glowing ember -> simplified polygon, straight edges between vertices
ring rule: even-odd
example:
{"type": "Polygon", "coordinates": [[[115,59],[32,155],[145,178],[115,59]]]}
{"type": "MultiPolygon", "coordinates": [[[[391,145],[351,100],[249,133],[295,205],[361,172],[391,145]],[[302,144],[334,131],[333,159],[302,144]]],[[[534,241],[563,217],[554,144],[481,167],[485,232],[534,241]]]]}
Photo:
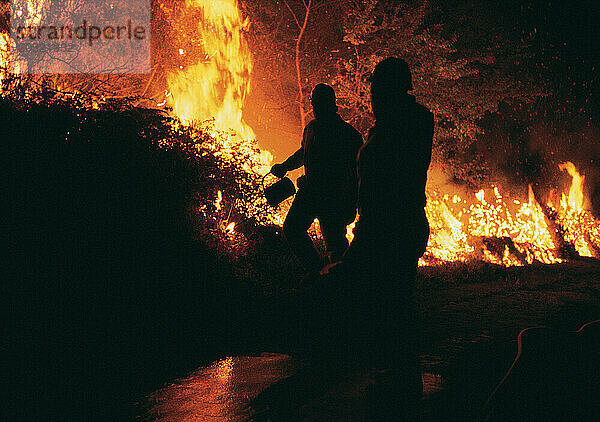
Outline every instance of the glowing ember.
{"type": "Polygon", "coordinates": [[[527,263],[532,263],[534,260],[545,263],[552,263],[561,261],[556,254],[556,246],[554,242],[547,223],[545,215],[540,205],[536,200],[531,184],[528,188],[528,203],[522,203],[517,214],[517,219],[520,229],[515,238],[515,246],[521,253],[525,253],[527,263]]]}
{"type": "Polygon", "coordinates": [[[217,212],[221,210],[221,203],[223,198],[222,196],[222,192],[219,190],[217,194],[217,197],[214,203],[215,208],[217,212]]]}
{"type": "Polygon", "coordinates": [[[585,177],[579,173],[572,163],[568,162],[560,165],[560,170],[566,170],[573,179],[568,194],[563,194],[558,211],[548,204],[549,213],[546,213],[535,197],[532,187],[529,185],[527,203],[516,199],[506,202],[498,187],[494,187],[490,190],[480,190],[474,194],[474,201],[469,203],[458,196],[441,195],[436,191],[429,188],[426,212],[431,226],[431,234],[426,253],[419,263],[424,265],[447,261],[464,261],[470,259],[480,259],[501,265],[509,266],[530,264],[534,262],[549,263],[557,263],[563,260],[556,241],[570,243],[581,256],[597,257],[600,246],[600,222],[594,219],[590,212],[583,209],[584,200],[583,187],[585,177]],[[555,233],[555,228],[550,229],[550,220],[563,230],[555,233]]]}
{"type": "Polygon", "coordinates": [[[467,236],[463,229],[463,224],[452,213],[445,202],[445,198],[440,198],[437,192],[431,191],[428,197],[426,212],[429,221],[431,233],[426,254],[421,261],[421,265],[427,262],[450,261],[464,260],[472,254],[474,248],[468,244],[467,236]]]}
{"type": "Polygon", "coordinates": [[[346,227],[346,238],[350,244],[353,241],[354,237],[353,231],[358,220],[358,215],[357,215],[352,223],[346,227]]]}
{"type": "Polygon", "coordinates": [[[230,222],[226,227],[224,231],[228,234],[232,234],[234,232],[235,228],[235,224],[234,222],[230,222]]]}
{"type": "Polygon", "coordinates": [[[431,235],[427,251],[420,264],[433,263],[443,261],[461,261],[476,258],[507,266],[522,265],[536,261],[546,263],[561,262],[555,251],[556,247],[551,236],[542,208],[536,200],[530,185],[527,203],[522,203],[517,200],[507,204],[498,188],[494,186],[489,195],[483,188],[474,194],[475,200],[468,208],[466,201],[455,195],[451,198],[447,195],[441,198],[434,192],[429,196],[426,210],[431,228],[431,235]],[[455,209],[459,206],[457,217],[452,213],[451,208],[455,209]]]}

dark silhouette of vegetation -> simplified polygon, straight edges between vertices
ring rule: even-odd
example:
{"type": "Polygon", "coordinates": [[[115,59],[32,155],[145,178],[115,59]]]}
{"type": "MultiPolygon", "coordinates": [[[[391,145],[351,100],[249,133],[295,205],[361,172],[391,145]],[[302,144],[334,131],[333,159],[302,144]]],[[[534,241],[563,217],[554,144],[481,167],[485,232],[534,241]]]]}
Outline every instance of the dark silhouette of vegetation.
{"type": "MultiPolygon", "coordinates": [[[[3,281],[12,297],[9,343],[19,360],[13,364],[15,403],[35,402],[14,407],[26,419],[40,414],[60,419],[89,417],[103,419],[129,411],[129,404],[167,380],[221,354],[248,347],[247,339],[256,336],[245,317],[259,307],[261,290],[248,282],[262,276],[250,274],[248,261],[260,259],[270,248],[255,248],[256,243],[268,238],[272,250],[282,250],[283,242],[270,227],[258,227],[253,217],[239,223],[235,240],[218,229],[219,214],[213,206],[216,189],[223,190],[223,206],[233,216],[242,216],[245,201],[259,193],[258,179],[240,168],[244,157],[226,163],[208,144],[211,138],[200,132],[179,126],[162,111],[134,108],[129,101],[112,101],[96,104],[88,97],[59,98],[50,92],[30,92],[29,99],[15,91],[0,100],[1,129],[3,142],[2,168],[6,170],[7,200],[2,204],[7,239],[8,277],[3,281]],[[228,198],[238,198],[237,211],[231,212],[228,198]],[[243,254],[248,245],[262,252],[243,254]]],[[[266,260],[261,270],[270,270],[266,260]]]]}

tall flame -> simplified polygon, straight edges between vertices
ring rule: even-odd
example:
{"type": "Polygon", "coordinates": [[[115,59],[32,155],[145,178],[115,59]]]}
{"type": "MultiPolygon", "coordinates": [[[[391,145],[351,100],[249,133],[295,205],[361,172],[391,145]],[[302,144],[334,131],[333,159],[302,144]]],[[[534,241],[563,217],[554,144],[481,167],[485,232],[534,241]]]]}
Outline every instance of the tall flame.
{"type": "Polygon", "coordinates": [[[572,183],[568,195],[563,194],[561,204],[565,208],[570,208],[574,210],[581,211],[583,210],[583,206],[584,198],[583,189],[585,177],[578,172],[575,166],[572,162],[566,162],[559,165],[559,169],[562,171],[567,171],[572,178],[572,183]]]}
{"type": "Polygon", "coordinates": [[[589,257],[598,257],[600,248],[600,224],[594,218],[590,212],[584,209],[584,195],[583,190],[584,186],[585,176],[579,173],[574,164],[569,161],[559,165],[559,169],[562,171],[566,170],[572,178],[572,180],[568,195],[563,193],[558,211],[559,217],[559,222],[563,228],[565,240],[572,244],[579,255],[589,257]]]}
{"type": "MultiPolygon", "coordinates": [[[[243,19],[238,8],[237,0],[186,0],[184,7],[201,11],[201,19],[197,27],[200,38],[200,45],[203,55],[196,63],[168,75],[167,81],[170,92],[168,99],[175,113],[185,123],[214,119],[214,128],[223,131],[234,130],[245,139],[255,139],[254,131],[242,119],[242,108],[250,88],[250,77],[253,65],[253,57],[244,36],[250,21],[243,19]]],[[[185,54],[181,48],[178,53],[185,54]]]]}
{"type": "Polygon", "coordinates": [[[2,92],[2,82],[4,79],[6,74],[9,70],[10,62],[10,39],[8,33],[0,33],[0,92],[2,92]]]}

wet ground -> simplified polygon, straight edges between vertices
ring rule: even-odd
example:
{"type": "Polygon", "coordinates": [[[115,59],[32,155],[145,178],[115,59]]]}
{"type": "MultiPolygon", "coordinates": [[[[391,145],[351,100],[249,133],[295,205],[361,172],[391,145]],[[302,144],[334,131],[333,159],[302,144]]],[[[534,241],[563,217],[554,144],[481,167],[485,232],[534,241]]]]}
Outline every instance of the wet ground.
{"type": "MultiPolygon", "coordinates": [[[[260,409],[254,409],[249,405],[271,386],[302,371],[304,365],[290,356],[266,353],[261,356],[229,357],[219,360],[208,366],[199,369],[187,377],[151,394],[147,399],[146,404],[149,408],[145,415],[149,419],[159,421],[181,421],[204,420],[227,421],[268,420],[273,418],[271,411],[281,403],[268,403],[260,409]]],[[[317,384],[329,383],[325,391],[303,402],[295,396],[296,403],[295,417],[301,420],[365,420],[365,406],[364,399],[365,389],[376,382],[377,370],[364,370],[351,373],[333,380],[326,376],[313,379],[314,385],[308,387],[318,388],[317,384]]],[[[423,372],[424,394],[426,400],[442,388],[440,375],[423,372]]],[[[296,395],[300,389],[296,382],[290,392],[296,395]]]]}
{"type": "MultiPolygon", "coordinates": [[[[518,333],[524,328],[543,325],[566,331],[574,331],[587,322],[600,318],[600,262],[588,262],[506,269],[483,267],[479,272],[471,268],[468,276],[461,272],[461,267],[440,269],[430,268],[422,269],[417,290],[421,333],[420,356],[424,389],[423,406],[425,420],[463,421],[475,419],[488,396],[507,370],[516,355],[518,333]]],[[[264,353],[256,356],[222,357],[181,379],[175,379],[143,400],[139,407],[144,419],[163,421],[227,421],[270,420],[281,405],[291,410],[286,419],[319,421],[332,420],[369,420],[365,404],[365,389],[376,382],[377,371],[364,369],[343,374],[311,373],[305,363],[283,354],[264,353]]]]}

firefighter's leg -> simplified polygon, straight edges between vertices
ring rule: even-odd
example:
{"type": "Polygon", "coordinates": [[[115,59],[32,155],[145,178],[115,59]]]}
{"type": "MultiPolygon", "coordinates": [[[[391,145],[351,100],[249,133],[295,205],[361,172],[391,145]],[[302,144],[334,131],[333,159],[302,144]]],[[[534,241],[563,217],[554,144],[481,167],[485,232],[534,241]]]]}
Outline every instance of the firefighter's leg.
{"type": "Polygon", "coordinates": [[[421,398],[423,389],[418,354],[420,340],[417,325],[416,309],[413,298],[413,287],[415,282],[417,263],[412,254],[407,257],[402,254],[393,254],[382,260],[379,266],[382,271],[376,271],[380,289],[375,296],[376,310],[373,315],[370,338],[368,342],[374,346],[370,355],[374,357],[374,363],[378,368],[387,369],[389,376],[381,379],[371,398],[372,414],[379,415],[372,420],[390,420],[401,416],[400,420],[419,420],[421,398]]]}
{"type": "Polygon", "coordinates": [[[348,242],[346,236],[346,225],[347,227],[346,219],[339,216],[332,216],[324,215],[318,217],[322,233],[324,238],[331,263],[339,261],[348,247],[348,242]]]}
{"type": "Polygon", "coordinates": [[[311,201],[299,192],[294,201],[286,217],[283,227],[284,233],[292,249],[308,272],[319,271],[321,267],[319,255],[312,241],[307,232],[316,216],[312,206],[311,201]]]}

